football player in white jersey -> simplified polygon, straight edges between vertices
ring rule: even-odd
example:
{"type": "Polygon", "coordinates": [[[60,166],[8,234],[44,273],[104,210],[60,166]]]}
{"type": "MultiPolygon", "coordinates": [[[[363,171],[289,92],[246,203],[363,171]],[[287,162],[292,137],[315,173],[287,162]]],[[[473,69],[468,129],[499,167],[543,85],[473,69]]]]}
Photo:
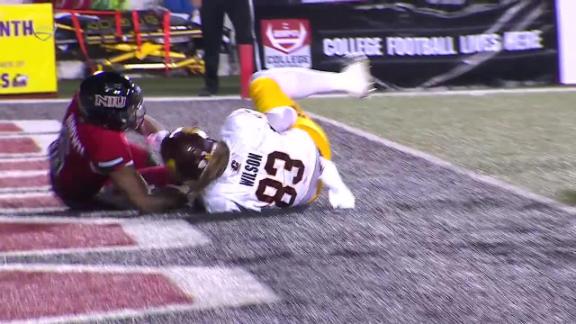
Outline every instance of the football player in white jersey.
{"type": "Polygon", "coordinates": [[[210,138],[199,128],[179,128],[168,134],[161,134],[161,141],[156,138],[151,141],[161,142],[160,151],[163,160],[176,179],[186,184],[193,196],[202,202],[207,212],[214,213],[247,210],[259,211],[267,207],[287,207],[308,204],[317,198],[323,186],[327,188],[329,201],[334,208],[353,208],[355,204],[354,196],[342,180],[331,158],[330,143],[322,128],[309,117],[294,100],[318,93],[335,92],[344,92],[357,97],[365,97],[373,87],[367,58],[363,58],[350,64],[339,73],[319,71],[301,68],[281,68],[262,71],[255,74],[250,86],[250,95],[256,109],[238,109],[227,117],[221,129],[220,142],[210,138]]]}

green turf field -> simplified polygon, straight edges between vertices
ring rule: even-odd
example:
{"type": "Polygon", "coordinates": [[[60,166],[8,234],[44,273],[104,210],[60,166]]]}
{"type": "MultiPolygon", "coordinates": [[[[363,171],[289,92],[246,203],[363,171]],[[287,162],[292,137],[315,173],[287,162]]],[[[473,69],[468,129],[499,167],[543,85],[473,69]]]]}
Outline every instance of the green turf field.
{"type": "MultiPolygon", "coordinates": [[[[136,79],[138,83],[142,88],[144,92],[147,96],[195,96],[203,86],[203,80],[201,76],[193,76],[189,77],[181,76],[173,76],[171,77],[158,77],[142,78],[136,79]]],[[[239,76],[220,77],[220,94],[224,95],[239,94],[240,90],[239,80],[239,76]]],[[[58,83],[58,97],[65,98],[69,97],[75,92],[79,85],[81,80],[60,80],[58,83]]]]}
{"type": "MultiPolygon", "coordinates": [[[[483,174],[490,175],[537,193],[576,205],[576,147],[573,140],[576,136],[576,96],[576,92],[494,94],[476,95],[376,96],[363,100],[341,98],[331,99],[321,98],[302,101],[305,109],[373,133],[388,139],[428,153],[483,174]]],[[[181,77],[177,78],[148,78],[137,79],[148,96],[194,96],[203,85],[201,77],[181,77]]],[[[239,77],[222,77],[221,95],[239,94],[239,77]]],[[[64,81],[59,83],[59,97],[68,97],[78,85],[78,81],[64,81]]]]}
{"type": "Polygon", "coordinates": [[[313,112],[368,131],[388,139],[431,154],[480,173],[492,176],[543,195],[570,203],[576,203],[576,195],[570,190],[576,190],[576,124],[576,93],[540,93],[490,94],[479,96],[464,95],[438,96],[377,96],[361,101],[349,99],[310,99],[304,102],[305,107],[313,112]]]}

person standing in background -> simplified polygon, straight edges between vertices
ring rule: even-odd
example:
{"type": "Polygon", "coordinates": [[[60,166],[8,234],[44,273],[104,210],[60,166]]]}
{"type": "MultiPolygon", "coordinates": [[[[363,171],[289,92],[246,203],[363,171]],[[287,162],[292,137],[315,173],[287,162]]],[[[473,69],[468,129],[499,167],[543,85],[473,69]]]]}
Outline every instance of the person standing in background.
{"type": "Polygon", "coordinates": [[[240,64],[241,92],[242,97],[248,97],[248,87],[250,78],[254,70],[253,28],[252,9],[251,0],[192,0],[195,6],[200,8],[200,13],[202,24],[202,28],[204,47],[204,58],[206,70],[204,76],[205,87],[199,92],[198,96],[210,96],[219,92],[218,69],[220,48],[223,34],[224,22],[224,16],[227,15],[232,22],[234,28],[240,64]]]}

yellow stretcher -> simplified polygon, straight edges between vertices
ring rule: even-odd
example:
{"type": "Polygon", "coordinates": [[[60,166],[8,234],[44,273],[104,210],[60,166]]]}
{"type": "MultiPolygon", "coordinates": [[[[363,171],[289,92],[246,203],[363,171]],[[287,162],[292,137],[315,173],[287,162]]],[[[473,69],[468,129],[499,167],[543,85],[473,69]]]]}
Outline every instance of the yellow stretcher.
{"type": "MultiPolygon", "coordinates": [[[[86,62],[91,73],[100,70],[112,70],[121,72],[143,70],[157,70],[167,72],[174,70],[182,70],[191,75],[205,73],[204,63],[201,57],[202,47],[202,34],[200,25],[192,21],[189,15],[172,13],[165,10],[127,11],[60,10],[55,14],[57,56],[58,60],[79,59],[86,62]]],[[[230,30],[226,29],[222,44],[224,51],[230,51],[230,30]]]]}

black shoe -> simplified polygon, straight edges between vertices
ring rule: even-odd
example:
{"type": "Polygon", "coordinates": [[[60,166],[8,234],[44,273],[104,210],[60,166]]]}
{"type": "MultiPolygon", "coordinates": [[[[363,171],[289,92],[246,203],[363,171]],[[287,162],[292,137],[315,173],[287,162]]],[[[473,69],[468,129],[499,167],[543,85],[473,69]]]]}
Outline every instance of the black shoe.
{"type": "Polygon", "coordinates": [[[217,92],[218,91],[211,89],[207,88],[203,88],[198,92],[198,96],[203,97],[208,97],[216,94],[217,92]]]}

